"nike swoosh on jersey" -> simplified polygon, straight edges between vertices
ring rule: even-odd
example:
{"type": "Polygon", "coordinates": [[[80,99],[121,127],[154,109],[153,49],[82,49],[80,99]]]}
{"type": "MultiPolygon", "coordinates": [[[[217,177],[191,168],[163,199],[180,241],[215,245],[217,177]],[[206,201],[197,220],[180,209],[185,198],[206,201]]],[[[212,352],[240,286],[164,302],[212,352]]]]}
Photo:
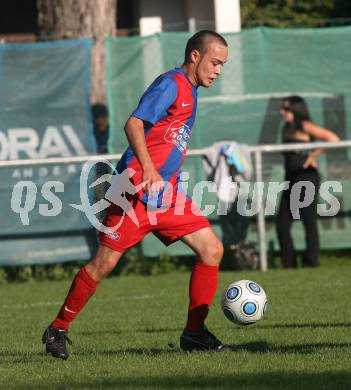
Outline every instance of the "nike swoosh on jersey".
{"type": "Polygon", "coordinates": [[[180,105],[183,107],[185,107],[191,105],[191,103],[186,103],[184,102],[180,105]]]}

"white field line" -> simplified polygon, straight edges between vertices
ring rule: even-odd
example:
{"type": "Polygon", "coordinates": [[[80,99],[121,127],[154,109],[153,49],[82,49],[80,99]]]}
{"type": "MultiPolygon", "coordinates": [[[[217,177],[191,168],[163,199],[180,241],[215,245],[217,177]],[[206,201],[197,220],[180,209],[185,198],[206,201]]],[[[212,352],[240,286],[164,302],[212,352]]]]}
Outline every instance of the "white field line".
{"type": "MultiPolygon", "coordinates": [[[[141,300],[154,299],[165,294],[160,293],[158,294],[147,294],[136,296],[123,296],[111,298],[95,298],[94,301],[99,303],[110,302],[120,302],[134,300],[141,300]]],[[[35,302],[36,303],[20,303],[11,305],[7,304],[1,306],[1,309],[28,309],[38,307],[45,307],[58,306],[63,304],[63,300],[61,301],[35,302]]]]}

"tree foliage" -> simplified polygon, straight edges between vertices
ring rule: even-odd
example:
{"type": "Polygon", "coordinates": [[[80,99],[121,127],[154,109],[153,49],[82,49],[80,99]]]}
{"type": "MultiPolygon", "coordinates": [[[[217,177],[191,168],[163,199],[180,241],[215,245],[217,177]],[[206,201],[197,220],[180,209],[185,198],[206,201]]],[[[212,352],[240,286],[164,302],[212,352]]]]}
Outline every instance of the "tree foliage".
{"type": "Polygon", "coordinates": [[[258,25],[263,25],[280,28],[295,27],[321,27],[333,25],[347,24],[351,24],[351,0],[256,0],[241,0],[241,14],[243,27],[252,27],[258,25]]]}

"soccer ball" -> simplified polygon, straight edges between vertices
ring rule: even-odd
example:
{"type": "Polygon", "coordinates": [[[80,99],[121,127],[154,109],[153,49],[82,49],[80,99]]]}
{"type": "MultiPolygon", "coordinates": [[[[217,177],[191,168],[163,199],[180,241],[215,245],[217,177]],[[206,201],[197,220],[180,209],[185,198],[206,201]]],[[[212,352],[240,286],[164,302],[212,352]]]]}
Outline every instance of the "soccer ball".
{"type": "Polygon", "coordinates": [[[241,280],[230,284],[224,291],[222,299],[222,309],[225,315],[230,321],[240,325],[247,325],[255,323],[263,317],[267,308],[267,300],[265,292],[259,284],[250,280],[241,280]]]}

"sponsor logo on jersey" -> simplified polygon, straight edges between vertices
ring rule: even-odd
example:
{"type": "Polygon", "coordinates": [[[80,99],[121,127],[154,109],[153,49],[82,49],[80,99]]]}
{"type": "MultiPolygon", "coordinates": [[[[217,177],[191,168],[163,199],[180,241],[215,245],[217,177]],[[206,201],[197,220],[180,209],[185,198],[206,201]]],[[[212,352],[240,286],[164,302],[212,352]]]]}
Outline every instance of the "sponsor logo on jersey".
{"type": "Polygon", "coordinates": [[[186,150],[187,144],[190,138],[191,132],[191,131],[190,127],[178,120],[176,120],[171,123],[167,129],[164,137],[165,141],[174,144],[182,153],[186,150]]]}

